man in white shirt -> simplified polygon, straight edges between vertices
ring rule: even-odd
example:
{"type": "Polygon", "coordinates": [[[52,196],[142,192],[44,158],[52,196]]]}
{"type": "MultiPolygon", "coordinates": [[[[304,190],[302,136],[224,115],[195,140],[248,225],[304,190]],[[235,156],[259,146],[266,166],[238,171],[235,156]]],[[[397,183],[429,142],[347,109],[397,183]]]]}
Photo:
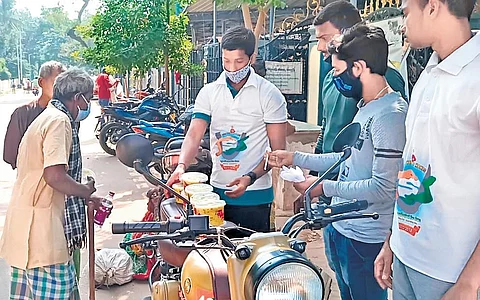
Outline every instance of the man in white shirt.
{"type": "Polygon", "coordinates": [[[236,27],[227,31],[222,38],[222,55],[224,71],[215,82],[210,83],[203,87],[196,98],[193,119],[183,144],[178,166],[169,180],[168,185],[178,181],[180,175],[184,173],[195,156],[208,124],[210,124],[210,141],[213,163],[213,168],[210,182],[216,191],[227,204],[225,208],[225,219],[242,226],[256,231],[265,232],[270,230],[270,208],[274,198],[271,174],[264,167],[265,163],[263,157],[267,149],[278,150],[286,149],[286,128],[287,117],[286,102],[280,91],[271,83],[255,73],[251,65],[255,49],[255,37],[252,31],[242,27],[236,27]]]}
{"type": "Polygon", "coordinates": [[[393,260],[393,299],[463,300],[477,300],[480,284],[480,189],[478,185],[480,173],[480,35],[471,33],[469,21],[476,0],[408,0],[403,2],[407,38],[412,47],[421,48],[431,46],[435,51],[414,88],[406,121],[406,134],[407,140],[403,155],[404,166],[399,175],[396,206],[391,235],[387,239],[375,263],[375,275],[382,288],[392,287],[391,266],[393,260]]]}

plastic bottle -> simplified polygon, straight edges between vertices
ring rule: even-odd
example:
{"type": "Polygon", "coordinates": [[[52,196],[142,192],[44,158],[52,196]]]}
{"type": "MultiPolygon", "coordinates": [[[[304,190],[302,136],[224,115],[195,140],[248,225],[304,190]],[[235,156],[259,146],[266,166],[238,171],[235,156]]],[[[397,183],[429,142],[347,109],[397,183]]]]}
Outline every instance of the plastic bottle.
{"type": "Polygon", "coordinates": [[[94,218],[94,225],[96,229],[100,229],[103,225],[106,219],[110,215],[111,211],[113,208],[113,198],[115,194],[114,192],[109,192],[109,194],[101,201],[101,205],[100,206],[96,212],[94,218]]]}

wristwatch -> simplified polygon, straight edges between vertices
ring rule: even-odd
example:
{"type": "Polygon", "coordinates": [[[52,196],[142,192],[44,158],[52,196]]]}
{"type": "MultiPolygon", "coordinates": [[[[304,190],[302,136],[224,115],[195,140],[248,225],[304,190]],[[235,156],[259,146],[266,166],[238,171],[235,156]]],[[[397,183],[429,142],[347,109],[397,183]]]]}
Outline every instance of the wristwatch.
{"type": "Polygon", "coordinates": [[[250,184],[248,185],[252,185],[257,179],[257,177],[256,173],[255,173],[252,171],[242,176],[246,176],[250,177],[250,184]]]}

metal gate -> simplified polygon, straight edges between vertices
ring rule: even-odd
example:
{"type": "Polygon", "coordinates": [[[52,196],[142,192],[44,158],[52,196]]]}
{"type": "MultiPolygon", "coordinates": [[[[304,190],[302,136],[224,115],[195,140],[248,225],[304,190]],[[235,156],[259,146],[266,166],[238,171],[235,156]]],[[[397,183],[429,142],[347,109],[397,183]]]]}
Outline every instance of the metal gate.
{"type": "MultiPolygon", "coordinates": [[[[300,62],[302,67],[301,76],[301,87],[300,91],[294,93],[285,91],[279,86],[287,101],[287,107],[290,119],[292,119],[306,122],[307,116],[307,99],[308,77],[309,40],[311,35],[308,29],[311,27],[313,16],[309,18],[305,19],[286,32],[279,35],[272,40],[259,47],[259,54],[266,62],[270,61],[275,62],[300,62]]],[[[267,65],[267,76],[269,71],[267,65]]]]}

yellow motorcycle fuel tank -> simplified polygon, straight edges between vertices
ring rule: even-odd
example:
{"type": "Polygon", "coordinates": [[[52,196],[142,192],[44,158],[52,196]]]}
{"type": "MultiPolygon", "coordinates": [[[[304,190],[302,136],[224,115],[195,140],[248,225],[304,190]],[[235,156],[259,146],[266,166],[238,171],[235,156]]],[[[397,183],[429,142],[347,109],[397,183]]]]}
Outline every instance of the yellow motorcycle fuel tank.
{"type": "Polygon", "coordinates": [[[152,300],[180,300],[181,290],[180,282],[179,282],[175,280],[162,280],[155,282],[152,286],[152,300]]]}
{"type": "Polygon", "coordinates": [[[188,256],[183,264],[181,276],[181,286],[185,300],[206,300],[210,299],[221,300],[230,300],[230,294],[226,259],[232,253],[225,253],[218,249],[200,249],[198,250],[193,250],[188,256]]]}

